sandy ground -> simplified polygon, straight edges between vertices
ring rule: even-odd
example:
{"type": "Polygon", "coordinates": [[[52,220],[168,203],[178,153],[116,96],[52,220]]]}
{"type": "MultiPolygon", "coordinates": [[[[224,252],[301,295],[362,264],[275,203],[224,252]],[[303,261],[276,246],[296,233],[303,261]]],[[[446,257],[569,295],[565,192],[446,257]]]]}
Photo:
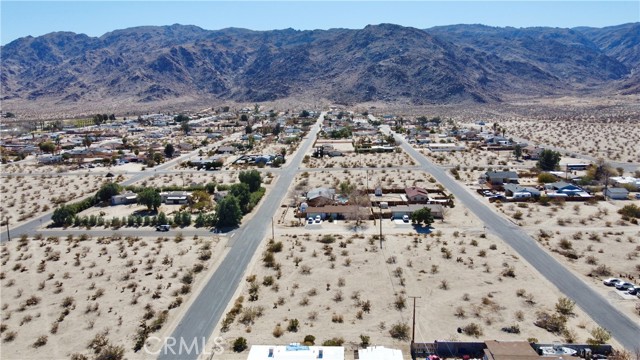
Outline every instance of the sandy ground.
{"type": "Polygon", "coordinates": [[[151,334],[161,337],[187,307],[191,297],[210,275],[224,254],[225,239],[217,237],[179,239],[175,238],[86,238],[60,239],[56,238],[16,240],[1,245],[2,271],[2,359],[17,359],[68,358],[75,353],[90,354],[89,344],[95,337],[105,333],[109,343],[124,346],[126,359],[148,358],[143,351],[134,354],[135,335],[143,316],[147,316],[147,324],[155,323],[161,328],[151,334]],[[48,337],[46,344],[37,348],[33,345],[40,336],[48,337]],[[15,337],[8,341],[10,333],[15,337]]]}
{"type": "MultiPolygon", "coordinates": [[[[3,175],[0,187],[0,212],[2,219],[9,217],[11,226],[16,226],[30,219],[52,210],[55,205],[72,201],[90,194],[94,193],[106,182],[111,180],[105,177],[107,170],[89,172],[85,170],[67,174],[66,167],[27,165],[3,166],[2,171],[3,175]]],[[[126,179],[127,175],[122,175],[114,179],[120,181],[126,179]]]]}
{"type": "MultiPolygon", "coordinates": [[[[411,324],[411,296],[416,296],[417,341],[432,341],[438,339],[474,341],[475,337],[458,333],[456,329],[476,322],[482,329],[481,339],[490,338],[519,340],[534,337],[543,342],[563,340],[563,336],[550,333],[534,325],[536,312],[545,310],[552,313],[561,294],[493,235],[484,233],[482,224],[458,205],[448,214],[445,222],[436,221],[430,234],[418,234],[410,225],[383,220],[385,239],[382,245],[374,236],[378,231],[378,224],[368,223],[365,230],[354,232],[352,224],[346,222],[328,223],[290,227],[279,226],[276,231],[276,242],[282,242],[282,251],[273,254],[279,269],[265,267],[261,254],[256,255],[256,263],[247,271],[247,280],[255,274],[255,286],[246,280],[237,295],[243,297],[242,309],[227,331],[218,327],[215,333],[230,341],[240,336],[247,337],[249,344],[283,344],[302,341],[306,335],[315,335],[317,344],[335,337],[344,338],[347,352],[358,347],[361,334],[370,336],[370,343],[400,348],[407,354],[409,342],[392,339],[388,331],[395,323],[411,324]],[[517,324],[521,334],[508,334],[500,329],[517,324]],[[290,319],[298,319],[298,331],[287,331],[290,319]],[[328,245],[319,241],[329,233],[336,241],[328,245]],[[258,286],[257,299],[250,300],[249,288],[258,286]],[[369,312],[362,310],[367,301],[371,306],[369,312]],[[516,277],[510,277],[507,270],[512,270],[516,277]],[[283,333],[278,334],[278,323],[283,333]]],[[[589,330],[596,325],[577,308],[568,320],[568,326],[578,342],[586,341],[589,330]]]]}
{"type": "MultiPolygon", "coordinates": [[[[213,336],[220,336],[230,342],[241,336],[248,339],[249,344],[283,344],[303,341],[306,335],[316,336],[316,345],[335,337],[344,339],[348,354],[359,347],[361,335],[369,336],[371,344],[399,348],[408,355],[408,341],[400,341],[390,337],[389,330],[394,324],[411,324],[412,304],[410,296],[418,296],[416,303],[417,328],[416,341],[450,340],[475,341],[475,336],[458,333],[457,329],[475,323],[483,330],[480,339],[522,340],[533,337],[542,342],[565,341],[571,336],[575,342],[585,342],[595,323],[577,307],[566,323],[570,334],[554,334],[534,325],[538,311],[553,313],[561,293],[498,239],[484,230],[483,224],[459,204],[446,213],[446,221],[436,220],[430,232],[416,231],[411,225],[387,219],[381,222],[385,240],[381,245],[378,237],[380,223],[367,221],[362,229],[355,230],[353,221],[324,222],[320,224],[300,224],[293,216],[293,211],[284,212],[277,226],[275,243],[282,242],[282,250],[273,253],[276,266],[266,267],[263,259],[270,244],[265,240],[236,295],[236,299],[242,296],[242,308],[227,329],[218,326],[213,336]],[[501,328],[518,325],[520,334],[508,334],[501,328]],[[298,329],[291,332],[288,328],[291,319],[298,319],[298,329]],[[334,242],[327,244],[320,241],[327,236],[333,237],[334,242]],[[250,288],[257,289],[257,299],[251,297],[250,288]],[[365,311],[365,302],[370,305],[369,312],[365,311]]],[[[348,178],[360,184],[365,174],[355,175],[348,171],[300,173],[294,183],[306,180],[309,187],[325,183],[336,184],[348,178]]],[[[418,186],[436,186],[427,180],[428,174],[416,171],[389,174],[402,183],[419,179],[418,186]]],[[[229,312],[235,304],[229,304],[229,312]]]]}

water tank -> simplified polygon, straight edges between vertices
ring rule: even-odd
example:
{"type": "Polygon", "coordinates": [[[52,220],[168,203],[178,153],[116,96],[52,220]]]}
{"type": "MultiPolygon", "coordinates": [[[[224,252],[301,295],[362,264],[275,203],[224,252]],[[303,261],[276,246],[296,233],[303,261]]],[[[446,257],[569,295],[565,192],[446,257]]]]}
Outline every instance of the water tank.
{"type": "Polygon", "coordinates": [[[307,208],[308,208],[308,204],[304,202],[302,204],[301,202],[300,208],[300,212],[306,212],[307,208]]]}

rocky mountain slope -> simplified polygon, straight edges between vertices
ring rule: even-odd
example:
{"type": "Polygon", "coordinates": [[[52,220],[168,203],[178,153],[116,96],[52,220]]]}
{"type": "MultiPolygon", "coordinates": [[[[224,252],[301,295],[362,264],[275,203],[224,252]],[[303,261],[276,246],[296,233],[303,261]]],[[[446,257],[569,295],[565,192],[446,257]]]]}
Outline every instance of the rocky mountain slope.
{"type": "Polygon", "coordinates": [[[599,29],[593,28],[497,28],[478,25],[455,25],[424,30],[387,24],[369,26],[358,30],[341,29],[300,31],[290,29],[259,32],[234,28],[212,31],[193,26],[140,27],[113,31],[98,38],[67,32],[18,39],[1,48],[0,77],[3,103],[38,102],[61,105],[117,99],[133,103],[151,103],[168,99],[222,99],[255,102],[302,96],[346,103],[373,101],[402,101],[418,104],[469,102],[498,102],[509,96],[536,96],[606,92],[637,93],[638,69],[640,65],[640,23],[599,29]]]}

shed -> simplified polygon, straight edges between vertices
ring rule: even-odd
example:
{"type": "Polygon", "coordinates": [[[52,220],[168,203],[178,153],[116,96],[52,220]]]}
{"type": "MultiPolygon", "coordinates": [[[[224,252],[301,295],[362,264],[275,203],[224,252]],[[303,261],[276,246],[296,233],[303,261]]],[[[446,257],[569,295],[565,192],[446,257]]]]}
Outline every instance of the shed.
{"type": "Polygon", "coordinates": [[[629,191],[625,188],[616,187],[612,188],[609,188],[605,189],[604,193],[605,197],[607,197],[613,200],[623,200],[628,199],[629,193],[629,191]]]}

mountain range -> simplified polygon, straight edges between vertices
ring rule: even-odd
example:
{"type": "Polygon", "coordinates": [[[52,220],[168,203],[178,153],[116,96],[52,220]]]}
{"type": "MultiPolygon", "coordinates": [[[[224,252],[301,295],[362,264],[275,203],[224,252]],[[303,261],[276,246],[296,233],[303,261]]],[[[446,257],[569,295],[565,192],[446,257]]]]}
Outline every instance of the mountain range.
{"type": "Polygon", "coordinates": [[[604,28],[502,28],[479,25],[457,25],[420,29],[390,24],[370,25],[362,29],[292,30],[255,31],[233,28],[213,31],[187,25],[140,27],[118,30],[96,37],[68,32],[57,32],[37,37],[23,37],[1,47],[0,78],[2,102],[43,102],[63,106],[76,103],[123,99],[133,104],[150,103],[171,99],[212,99],[257,102],[304,96],[349,104],[373,101],[402,101],[414,104],[432,104],[470,102],[499,102],[514,96],[544,96],[594,94],[636,94],[640,92],[640,22],[604,28]]]}

